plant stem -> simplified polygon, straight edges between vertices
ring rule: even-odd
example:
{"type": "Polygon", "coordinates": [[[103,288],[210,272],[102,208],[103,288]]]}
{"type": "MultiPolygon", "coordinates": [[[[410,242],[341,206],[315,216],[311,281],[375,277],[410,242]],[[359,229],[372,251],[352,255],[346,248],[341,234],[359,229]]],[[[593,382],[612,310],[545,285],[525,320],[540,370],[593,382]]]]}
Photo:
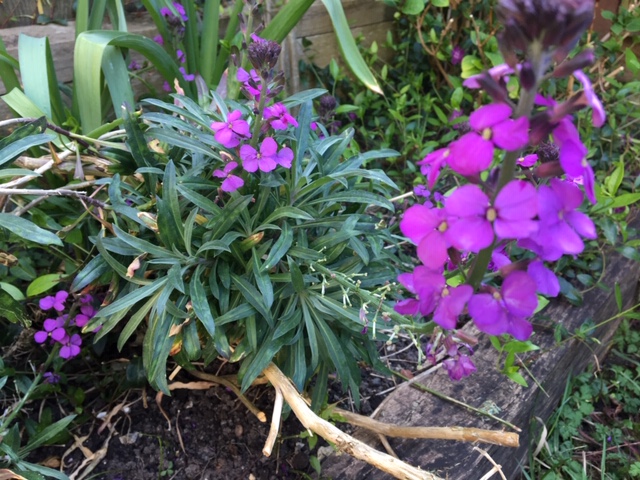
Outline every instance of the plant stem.
{"type": "MultiPolygon", "coordinates": [[[[468,277],[468,282],[474,289],[478,288],[484,277],[491,259],[491,255],[494,249],[494,244],[479,252],[473,265],[471,272],[468,277]]],[[[520,155],[520,151],[510,151],[505,154],[499,176],[498,181],[494,195],[494,199],[505,185],[514,179],[515,175],[517,160],[520,155]]],[[[518,104],[514,113],[514,118],[518,118],[524,116],[529,116],[533,108],[537,87],[537,85],[530,90],[523,89],[518,104]]]]}

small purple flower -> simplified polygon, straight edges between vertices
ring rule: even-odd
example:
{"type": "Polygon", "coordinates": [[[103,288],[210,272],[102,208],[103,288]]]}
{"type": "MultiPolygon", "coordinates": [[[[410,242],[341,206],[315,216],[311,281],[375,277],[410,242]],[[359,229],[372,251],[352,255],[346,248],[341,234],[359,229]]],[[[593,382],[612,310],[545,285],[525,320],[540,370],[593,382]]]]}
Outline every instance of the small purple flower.
{"type": "Polygon", "coordinates": [[[457,173],[467,176],[475,175],[488,168],[493,160],[494,146],[509,151],[516,151],[529,143],[529,122],[527,117],[521,117],[517,119],[511,119],[512,111],[508,105],[500,103],[494,103],[482,107],[470,114],[469,123],[474,131],[467,133],[450,145],[451,153],[448,164],[457,173]]]}
{"type": "Polygon", "coordinates": [[[292,163],[294,156],[293,151],[287,147],[283,147],[277,154],[275,159],[278,164],[279,165],[285,168],[291,168],[292,163]]]}
{"type": "Polygon", "coordinates": [[[65,317],[63,316],[56,319],[46,319],[43,326],[44,330],[38,331],[34,334],[34,341],[39,344],[44,343],[50,336],[54,341],[61,342],[67,334],[65,330],[65,317]]]}
{"type": "Polygon", "coordinates": [[[282,103],[277,103],[264,109],[264,118],[269,121],[272,128],[276,130],[286,130],[290,124],[295,127],[298,127],[298,122],[294,117],[290,115],[286,107],[282,103]]]}
{"type": "Polygon", "coordinates": [[[537,163],[538,159],[538,155],[536,154],[530,154],[525,156],[517,158],[517,163],[520,167],[527,168],[531,167],[537,163]]]}
{"type": "MultiPolygon", "coordinates": [[[[253,69],[248,72],[242,68],[239,68],[237,74],[237,80],[243,84],[243,88],[249,97],[253,99],[257,102],[259,102],[262,91],[262,80],[259,74],[253,69]]],[[[266,94],[269,95],[270,91],[266,86],[266,94]]]]}
{"type": "Polygon", "coordinates": [[[447,372],[451,380],[458,381],[465,377],[469,376],[477,370],[469,356],[463,354],[455,358],[450,358],[443,361],[443,367],[447,372]]]}
{"type": "Polygon", "coordinates": [[[172,92],[172,89],[170,85],[167,81],[164,81],[163,85],[162,86],[163,91],[168,92],[172,92]]]}
{"type": "Polygon", "coordinates": [[[269,172],[275,169],[278,163],[277,160],[277,144],[273,138],[267,136],[263,141],[260,147],[260,152],[256,151],[251,145],[243,145],[240,150],[240,156],[243,162],[243,167],[245,171],[252,173],[257,171],[258,169],[264,172],[269,172]]]}
{"type": "Polygon", "coordinates": [[[581,140],[577,129],[569,117],[565,117],[553,130],[553,136],[555,141],[559,147],[559,160],[563,170],[571,177],[584,177],[584,186],[587,196],[592,203],[596,203],[595,192],[594,188],[595,182],[595,176],[591,166],[586,158],[588,150],[584,145],[581,140]]]}
{"type": "Polygon", "coordinates": [[[430,193],[426,186],[419,184],[421,185],[416,185],[413,190],[414,195],[418,197],[428,198],[430,197],[430,193]]]}
{"type": "Polygon", "coordinates": [[[64,343],[60,350],[59,354],[61,358],[68,359],[72,358],[76,356],[80,353],[81,350],[82,340],[79,334],[73,334],[70,338],[67,336],[66,341],[60,343],[64,343]]]}
{"type": "Polygon", "coordinates": [[[520,240],[519,245],[535,252],[542,260],[553,261],[558,260],[563,254],[576,255],[582,252],[584,248],[582,237],[590,239],[597,238],[596,230],[592,220],[585,214],[577,210],[582,203],[584,197],[580,189],[572,183],[553,178],[548,185],[540,186],[538,192],[538,207],[540,226],[537,234],[529,239],[520,240]]]}
{"type": "Polygon", "coordinates": [[[177,58],[180,63],[185,63],[186,61],[186,55],[182,50],[178,49],[176,52],[176,54],[177,58]]]}
{"type": "Polygon", "coordinates": [[[415,269],[413,274],[401,274],[397,279],[412,293],[417,294],[418,300],[399,302],[395,308],[399,313],[413,315],[419,313],[425,316],[432,313],[434,322],[446,329],[451,330],[455,328],[458,320],[473,292],[473,288],[467,284],[454,287],[447,285],[444,276],[425,267],[419,267],[415,269]]]}
{"type": "Polygon", "coordinates": [[[142,67],[139,62],[135,61],[137,60],[132,60],[128,66],[128,69],[131,71],[135,71],[141,69],[142,67]]]}
{"type": "Polygon", "coordinates": [[[215,139],[226,148],[233,148],[239,145],[241,138],[251,138],[249,123],[242,119],[242,112],[239,110],[235,110],[228,115],[226,122],[214,122],[211,124],[211,128],[215,133],[215,139]]]}
{"type": "Polygon", "coordinates": [[[555,297],[560,293],[560,285],[557,277],[551,270],[544,266],[544,263],[540,260],[536,260],[528,265],[527,272],[531,278],[533,278],[537,286],[537,292],[545,296],[555,297]]]}
{"type": "Polygon", "coordinates": [[[452,49],[451,56],[451,62],[453,65],[457,65],[461,63],[465,55],[464,49],[458,45],[457,45],[452,49]]]}
{"type": "MultiPolygon", "coordinates": [[[[187,21],[188,17],[184,8],[181,4],[177,2],[173,2],[173,5],[177,13],[179,14],[183,21],[187,21]]],[[[163,7],[159,10],[161,15],[166,17],[175,18],[175,16],[168,7],[163,7]]]]}
{"type": "Polygon", "coordinates": [[[60,375],[57,374],[53,372],[44,372],[43,377],[45,382],[51,384],[55,384],[59,382],[60,380],[60,375]]]}
{"type": "Polygon", "coordinates": [[[514,338],[523,341],[529,338],[533,330],[532,325],[525,319],[532,315],[536,308],[538,303],[536,292],[536,282],[526,273],[522,271],[514,271],[505,278],[500,291],[492,288],[490,293],[481,293],[473,295],[469,301],[468,310],[478,329],[491,335],[511,334],[514,338]]]}
{"type": "Polygon", "coordinates": [[[582,70],[576,70],[573,74],[583,86],[584,90],[584,97],[587,103],[593,110],[591,119],[594,126],[599,128],[603,125],[607,118],[607,116],[600,100],[593,90],[593,86],[588,78],[582,70]]]}
{"type": "Polygon", "coordinates": [[[421,168],[421,173],[426,176],[429,188],[433,189],[438,177],[440,169],[445,165],[451,153],[451,145],[448,147],[436,150],[430,153],[417,163],[421,168]]]}
{"type": "Polygon", "coordinates": [[[510,74],[514,73],[514,69],[506,64],[501,64],[491,68],[486,72],[480,74],[474,75],[466,79],[463,83],[465,87],[473,89],[478,89],[482,87],[479,81],[480,78],[488,75],[496,82],[501,80],[510,74]]]}
{"type": "Polygon", "coordinates": [[[244,185],[244,180],[240,177],[230,173],[238,166],[238,162],[232,161],[225,165],[225,167],[221,170],[217,169],[213,172],[213,176],[219,178],[225,178],[221,185],[221,189],[226,192],[232,192],[237,190],[244,185]]]}
{"type": "Polygon", "coordinates": [[[74,322],[77,327],[82,328],[86,325],[93,316],[95,316],[96,311],[92,306],[88,304],[83,304],[80,309],[81,313],[77,314],[74,319],[74,322]]]}
{"type": "Polygon", "coordinates": [[[153,41],[162,46],[164,45],[164,40],[162,36],[161,35],[157,35],[153,37],[153,41]]]}
{"type": "Polygon", "coordinates": [[[64,304],[68,297],[69,293],[63,290],[64,291],[59,291],[53,296],[47,296],[40,300],[39,305],[42,310],[47,310],[54,309],[59,312],[63,311],[65,308],[64,304]]]}
{"type": "Polygon", "coordinates": [[[187,81],[191,81],[195,80],[195,74],[187,74],[186,71],[185,67],[180,67],[179,70],[182,74],[184,79],[187,81]]]}

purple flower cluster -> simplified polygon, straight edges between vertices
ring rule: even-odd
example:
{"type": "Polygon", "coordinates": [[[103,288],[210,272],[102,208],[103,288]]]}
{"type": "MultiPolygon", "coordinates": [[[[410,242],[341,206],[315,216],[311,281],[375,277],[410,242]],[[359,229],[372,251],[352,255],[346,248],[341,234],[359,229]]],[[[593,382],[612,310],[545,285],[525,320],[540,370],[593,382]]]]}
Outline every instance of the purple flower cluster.
{"type": "Polygon", "coordinates": [[[252,63],[256,68],[249,71],[239,68],[237,78],[249,100],[255,104],[256,117],[254,117],[252,126],[244,117],[241,110],[230,111],[224,120],[212,122],[210,126],[214,134],[215,140],[228,150],[232,150],[236,157],[229,156],[231,160],[220,169],[214,170],[213,177],[223,179],[220,189],[225,192],[232,192],[240,188],[246,183],[241,176],[231,173],[240,166],[245,172],[249,173],[274,171],[278,167],[291,168],[294,157],[293,151],[288,147],[279,145],[275,135],[276,131],[285,131],[290,127],[298,127],[298,122],[289,112],[286,106],[280,103],[268,104],[269,99],[275,97],[280,90],[280,75],[272,71],[280,51],[278,45],[252,35],[253,42],[250,46],[248,54],[252,63]],[[258,123],[257,130],[250,130],[258,123]],[[261,113],[258,107],[262,107],[261,113]]]}
{"type": "MultiPolygon", "coordinates": [[[[492,335],[508,334],[521,341],[527,340],[534,330],[529,320],[538,306],[538,295],[557,296],[560,290],[559,280],[546,263],[558,261],[563,255],[578,255],[585,249],[584,239],[596,239],[594,222],[579,209],[586,197],[595,204],[594,173],[586,157],[588,152],[574,123],[573,113],[584,107],[591,107],[593,124],[598,128],[605,123],[605,111],[588,78],[581,69],[593,62],[593,52],[585,51],[566,61],[566,45],[574,45],[575,31],[565,38],[562,31],[555,37],[550,37],[538,18],[526,27],[532,38],[516,37],[516,25],[526,25],[527,0],[501,0],[501,13],[520,16],[515,20],[506,20],[507,30],[502,39],[523,55],[527,54],[526,42],[543,42],[545,50],[539,55],[519,61],[515,54],[506,55],[508,62],[466,80],[463,84],[469,88],[483,88],[493,102],[480,107],[469,115],[469,128],[450,144],[429,154],[419,164],[430,191],[434,189],[442,168],[446,167],[469,182],[451,191],[435,205],[428,200],[407,209],[400,223],[400,229],[417,247],[417,256],[421,263],[413,272],[401,274],[397,280],[415,297],[399,301],[395,308],[400,314],[429,316],[442,328],[454,331],[461,316],[468,314],[480,331],[492,335]],[[582,90],[561,103],[534,93],[554,60],[558,63],[552,73],[554,77],[573,75],[582,86],[582,90]],[[522,98],[517,107],[513,105],[506,87],[509,75],[519,75],[522,98]],[[531,252],[517,261],[511,261],[510,244],[531,252]],[[466,283],[450,283],[447,278],[466,278],[466,283]],[[558,152],[555,159],[543,154],[552,149],[558,152]],[[504,152],[504,163],[497,162],[498,152],[504,152]],[[494,274],[484,278],[485,268],[494,274]],[[476,256],[472,263],[466,259],[476,256]]],[[[585,10],[568,0],[543,1],[543,14],[562,13],[562,24],[584,25],[585,10]]],[[[459,354],[452,346],[444,365],[452,378],[459,379],[476,370],[468,356],[459,354]]]]}
{"type": "Polygon", "coordinates": [[[52,343],[57,343],[61,345],[59,353],[60,357],[68,359],[78,356],[81,350],[82,339],[79,333],[74,333],[74,329],[82,329],[97,312],[92,305],[94,300],[92,296],[87,294],[80,297],[75,308],[71,308],[69,314],[62,314],[66,309],[66,303],[70,294],[66,291],[60,290],[53,296],[43,297],[38,304],[43,311],[54,310],[59,314],[56,318],[47,318],[43,324],[43,330],[37,331],[34,335],[34,341],[39,344],[43,344],[49,340],[52,343]]]}

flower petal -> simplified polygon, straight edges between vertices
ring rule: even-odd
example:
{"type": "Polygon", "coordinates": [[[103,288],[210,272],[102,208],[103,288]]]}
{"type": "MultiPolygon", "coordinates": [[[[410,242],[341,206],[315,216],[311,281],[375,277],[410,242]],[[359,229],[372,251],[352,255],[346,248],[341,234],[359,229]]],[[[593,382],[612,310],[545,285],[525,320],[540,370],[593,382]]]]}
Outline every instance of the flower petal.
{"type": "Polygon", "coordinates": [[[441,222],[436,210],[422,205],[414,205],[406,210],[400,223],[400,229],[404,235],[410,239],[413,243],[417,244],[441,222]]]}
{"type": "Polygon", "coordinates": [[[519,317],[527,317],[533,314],[538,304],[538,299],[536,293],[536,281],[525,272],[521,271],[514,271],[505,278],[501,289],[501,293],[507,310],[512,314],[519,317]]]}
{"type": "Polygon", "coordinates": [[[527,117],[521,117],[514,120],[507,120],[495,126],[492,130],[492,140],[495,145],[505,150],[510,151],[518,150],[529,144],[529,121],[527,117]]]}
{"type": "Polygon", "coordinates": [[[468,305],[468,311],[478,329],[491,335],[499,335],[507,332],[509,328],[507,314],[498,301],[490,294],[475,294],[470,299],[468,305]]]}
{"type": "Polygon", "coordinates": [[[493,159],[494,151],[494,146],[492,142],[485,140],[475,132],[469,132],[450,145],[451,154],[448,158],[448,163],[451,169],[462,175],[469,176],[477,174],[486,169],[490,166],[493,159]]]}
{"type": "Polygon", "coordinates": [[[512,110],[510,106],[502,103],[493,103],[479,108],[470,115],[469,119],[469,123],[472,128],[477,131],[481,131],[500,123],[509,118],[512,114],[512,110]]]}

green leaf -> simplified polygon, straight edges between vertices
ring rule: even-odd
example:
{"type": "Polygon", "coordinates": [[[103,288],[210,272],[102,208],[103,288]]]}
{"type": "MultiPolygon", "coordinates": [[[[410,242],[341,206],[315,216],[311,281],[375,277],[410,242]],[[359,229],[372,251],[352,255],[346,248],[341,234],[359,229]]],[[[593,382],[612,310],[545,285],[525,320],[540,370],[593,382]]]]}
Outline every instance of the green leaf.
{"type": "Polygon", "coordinates": [[[17,217],[8,213],[0,213],[0,228],[5,228],[15,235],[26,240],[43,245],[63,245],[62,240],[52,233],[23,218],[17,217]]]}
{"type": "Polygon", "coordinates": [[[66,120],[65,112],[56,76],[49,42],[47,37],[34,38],[20,33],[18,44],[21,76],[23,83],[24,92],[46,116],[54,122],[59,124],[66,120]]]}
{"type": "Polygon", "coordinates": [[[234,198],[224,206],[224,215],[218,215],[205,226],[210,229],[211,239],[218,239],[228,232],[231,227],[253,199],[253,195],[247,195],[234,198]]]}
{"type": "Polygon", "coordinates": [[[215,334],[215,321],[208,303],[205,290],[200,278],[200,267],[198,267],[189,285],[189,291],[193,308],[196,315],[211,337],[214,338],[215,334]]]}
{"type": "Polygon", "coordinates": [[[366,205],[364,206],[375,205],[387,209],[393,212],[395,209],[393,204],[388,200],[380,195],[364,191],[352,190],[336,193],[311,200],[306,202],[307,205],[312,205],[324,203],[360,203],[366,205]]]}
{"type": "Polygon", "coordinates": [[[275,266],[284,256],[289,250],[293,242],[293,231],[286,222],[282,225],[282,230],[280,236],[271,249],[266,260],[264,261],[263,270],[269,270],[275,266]]]}
{"type": "Polygon", "coordinates": [[[61,280],[61,274],[46,274],[37,278],[30,283],[26,290],[27,297],[33,297],[41,294],[49,290],[59,284],[61,280]]]}
{"type": "Polygon", "coordinates": [[[48,426],[31,438],[25,447],[21,448],[18,453],[20,456],[24,456],[40,446],[45,444],[50,440],[54,438],[67,428],[71,422],[75,419],[76,415],[70,415],[48,426]]]}
{"type": "Polygon", "coordinates": [[[606,177],[605,181],[605,185],[607,190],[610,195],[615,196],[624,178],[625,169],[624,168],[624,164],[621,160],[614,170],[610,175],[606,177]]]}
{"type": "Polygon", "coordinates": [[[55,139],[55,136],[51,134],[36,134],[19,140],[0,150],[0,165],[13,161],[16,157],[29,148],[49,142],[55,139]]]}
{"type": "Polygon", "coordinates": [[[199,65],[201,74],[205,82],[209,87],[213,87],[213,75],[218,53],[220,0],[205,0],[202,27],[200,57],[199,65]]]}
{"type": "Polygon", "coordinates": [[[281,43],[297,24],[306,12],[316,0],[290,0],[280,9],[278,13],[269,23],[260,35],[263,38],[272,40],[281,43]]]}
{"type": "Polygon", "coordinates": [[[623,308],[623,302],[621,289],[619,283],[615,283],[615,296],[617,307],[619,312],[621,312],[623,308]]]}
{"type": "Polygon", "coordinates": [[[626,48],[625,53],[625,59],[627,68],[632,74],[637,75],[640,73],[640,61],[631,48],[626,48]]]}
{"type": "Polygon", "coordinates": [[[11,296],[15,300],[19,302],[26,298],[20,289],[8,283],[4,282],[0,282],[0,290],[2,290],[11,296]]]}
{"type": "MultiPolygon", "coordinates": [[[[30,327],[31,323],[31,318],[27,314],[23,305],[3,288],[0,292],[0,317],[5,319],[12,323],[18,323],[26,327],[30,327]]],[[[2,285],[7,285],[3,283],[2,285]]]]}
{"type": "Polygon", "coordinates": [[[71,291],[79,291],[99,278],[105,273],[109,271],[109,265],[101,255],[93,258],[80,272],[76,274],[71,286],[71,291]]]}
{"type": "Polygon", "coordinates": [[[350,29],[340,0],[322,0],[329,14],[345,61],[354,74],[366,87],[375,92],[382,95],[383,93],[370,69],[361,55],[350,29]]]}
{"type": "Polygon", "coordinates": [[[285,206],[283,207],[279,207],[270,214],[262,223],[265,224],[273,223],[276,220],[283,218],[289,218],[307,220],[314,220],[314,217],[309,214],[303,210],[295,207],[289,206],[285,206]]]}
{"type": "Polygon", "coordinates": [[[157,279],[152,283],[136,289],[129,293],[119,298],[109,305],[97,312],[96,317],[108,318],[109,316],[122,311],[128,310],[139,301],[151,295],[166,284],[168,280],[167,276],[157,279]]]}
{"type": "MultiPolygon", "coordinates": [[[[118,338],[117,347],[120,352],[127,341],[136,330],[152,308],[157,302],[163,290],[157,292],[144,303],[136,313],[132,315],[123,329],[118,338]]],[[[116,321],[113,325],[103,326],[103,329],[110,330],[118,323],[116,321]]]]}
{"type": "Polygon", "coordinates": [[[10,92],[16,88],[20,89],[20,82],[16,74],[16,70],[19,69],[19,64],[13,57],[8,54],[7,49],[1,37],[0,39],[0,78],[4,84],[5,91],[10,92]]]}
{"type": "Polygon", "coordinates": [[[273,327],[273,319],[267,306],[264,302],[261,293],[251,284],[244,278],[234,274],[230,274],[236,287],[240,292],[248,303],[255,308],[256,311],[262,315],[271,327],[273,327]]]}
{"type": "Polygon", "coordinates": [[[407,15],[416,15],[420,14],[423,10],[425,6],[424,0],[406,0],[401,4],[400,11],[407,15]]]}

